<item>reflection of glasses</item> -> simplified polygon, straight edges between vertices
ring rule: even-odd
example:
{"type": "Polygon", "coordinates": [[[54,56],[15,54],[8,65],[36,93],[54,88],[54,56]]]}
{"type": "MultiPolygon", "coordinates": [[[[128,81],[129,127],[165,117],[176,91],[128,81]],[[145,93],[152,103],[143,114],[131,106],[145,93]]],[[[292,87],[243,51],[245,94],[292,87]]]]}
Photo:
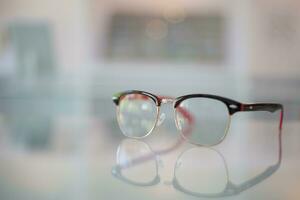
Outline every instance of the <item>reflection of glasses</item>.
{"type": "Polygon", "coordinates": [[[164,115],[160,113],[160,105],[167,103],[173,103],[175,118],[175,122],[177,127],[181,132],[182,137],[194,144],[206,146],[210,146],[218,144],[224,140],[230,126],[231,116],[237,112],[250,111],[264,111],[273,112],[280,110],[280,116],[279,129],[282,129],[283,115],[283,106],[280,104],[267,103],[245,104],[226,98],[218,96],[205,94],[195,94],[187,95],[176,98],[157,96],[147,92],[133,90],[119,93],[113,96],[113,100],[117,107],[117,117],[120,128],[124,135],[133,138],[142,138],[148,136],[154,129],[157,125],[161,124],[164,119],[164,115]]]}
{"type": "Polygon", "coordinates": [[[196,148],[189,149],[180,155],[176,162],[174,173],[173,184],[174,188],[186,194],[198,197],[220,197],[231,196],[239,194],[242,192],[251,188],[265,180],[273,174],[279,169],[281,163],[282,157],[282,144],[281,139],[282,133],[279,129],[278,142],[278,159],[276,163],[268,167],[262,172],[247,180],[246,180],[239,184],[234,184],[229,178],[229,172],[226,160],[222,153],[217,150],[212,148],[202,147],[201,152],[199,150],[200,147],[196,148]],[[199,174],[203,175],[199,183],[196,178],[198,173],[202,168],[204,168],[200,165],[208,161],[206,160],[211,160],[216,165],[206,164],[206,169],[199,174]],[[195,162],[195,155],[198,159],[202,152],[203,155],[204,153],[208,154],[205,158],[202,163],[197,165],[200,162],[195,162]],[[219,168],[223,169],[223,173],[217,170],[214,170],[219,163],[219,168]],[[203,182],[203,176],[208,177],[203,182]],[[190,173],[189,177],[186,176],[190,173]]]}
{"type": "MultiPolygon", "coordinates": [[[[232,183],[229,178],[229,172],[225,158],[222,153],[215,149],[206,147],[196,147],[183,151],[178,157],[176,161],[172,183],[174,188],[186,194],[198,197],[222,197],[236,195],[256,185],[271,176],[280,167],[282,157],[281,134],[280,130],[279,135],[278,161],[275,164],[268,167],[262,172],[251,178],[239,184],[232,183]]],[[[153,152],[149,145],[143,142],[130,139],[125,140],[119,145],[117,153],[117,165],[113,167],[112,174],[117,178],[129,184],[137,186],[150,186],[158,184],[160,180],[158,173],[159,162],[158,153],[153,152]]]]}

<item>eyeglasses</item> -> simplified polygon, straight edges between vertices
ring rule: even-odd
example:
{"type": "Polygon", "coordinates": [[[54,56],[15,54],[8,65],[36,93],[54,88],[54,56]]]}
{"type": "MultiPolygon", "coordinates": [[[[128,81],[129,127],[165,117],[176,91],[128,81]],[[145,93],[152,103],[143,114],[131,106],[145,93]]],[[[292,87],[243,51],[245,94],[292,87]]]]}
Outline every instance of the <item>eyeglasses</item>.
{"type": "Polygon", "coordinates": [[[158,125],[162,123],[164,119],[164,115],[160,113],[160,108],[162,104],[173,103],[175,122],[176,126],[181,133],[182,137],[191,143],[203,146],[212,146],[221,143],[225,138],[229,129],[231,120],[231,116],[238,112],[260,111],[273,112],[280,110],[279,129],[282,130],[283,116],[283,107],[281,104],[269,103],[244,104],[224,97],[208,94],[193,94],[182,96],[175,98],[163,96],[157,96],[148,92],[133,90],[115,94],[112,98],[117,107],[117,118],[119,126],[124,135],[131,138],[143,138],[149,135],[154,129],[158,125]]]}

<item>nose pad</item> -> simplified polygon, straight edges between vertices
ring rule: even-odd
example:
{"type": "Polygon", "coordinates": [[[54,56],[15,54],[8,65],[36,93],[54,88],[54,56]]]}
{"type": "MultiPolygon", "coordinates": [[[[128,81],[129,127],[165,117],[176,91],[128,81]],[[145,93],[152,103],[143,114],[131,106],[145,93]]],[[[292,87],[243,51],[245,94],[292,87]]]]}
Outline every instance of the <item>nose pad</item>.
{"type": "Polygon", "coordinates": [[[158,126],[160,126],[164,121],[166,117],[166,114],[165,113],[161,113],[158,120],[157,125],[158,126]]]}

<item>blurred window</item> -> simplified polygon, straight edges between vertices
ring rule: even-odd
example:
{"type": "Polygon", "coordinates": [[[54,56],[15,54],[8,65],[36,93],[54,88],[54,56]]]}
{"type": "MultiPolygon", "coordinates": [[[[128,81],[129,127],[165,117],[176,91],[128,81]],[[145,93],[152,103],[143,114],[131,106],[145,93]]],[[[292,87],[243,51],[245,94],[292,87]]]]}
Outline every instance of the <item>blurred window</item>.
{"type": "Polygon", "coordinates": [[[10,25],[9,30],[10,35],[13,46],[16,56],[16,60],[18,71],[18,75],[29,79],[35,78],[38,76],[48,76],[52,74],[54,70],[54,60],[52,44],[53,45],[51,26],[46,23],[15,23],[10,25]]]}
{"type": "Polygon", "coordinates": [[[113,17],[111,23],[108,41],[108,45],[106,49],[106,55],[109,59],[116,60],[153,60],[192,61],[204,63],[210,62],[219,63],[223,63],[224,59],[224,18],[218,15],[213,15],[185,16],[182,20],[172,21],[165,18],[153,17],[154,16],[130,15],[120,14],[113,17]]]}

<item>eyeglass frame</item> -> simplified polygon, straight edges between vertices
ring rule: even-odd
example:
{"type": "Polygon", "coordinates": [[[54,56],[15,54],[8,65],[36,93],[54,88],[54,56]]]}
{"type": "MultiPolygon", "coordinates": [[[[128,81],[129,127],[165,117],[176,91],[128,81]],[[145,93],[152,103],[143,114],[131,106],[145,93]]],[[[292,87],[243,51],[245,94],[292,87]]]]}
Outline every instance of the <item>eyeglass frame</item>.
{"type": "MultiPolygon", "coordinates": [[[[173,103],[175,124],[178,130],[182,130],[179,127],[179,123],[176,116],[177,109],[176,108],[185,100],[193,98],[206,98],[210,99],[217,100],[225,104],[227,108],[229,116],[229,119],[226,126],[224,134],[221,139],[215,144],[207,145],[203,144],[199,144],[188,139],[182,131],[180,135],[186,140],[190,143],[201,146],[214,146],[219,144],[226,138],[231,122],[231,116],[238,112],[261,111],[274,112],[280,110],[279,130],[282,130],[284,113],[284,109],[282,104],[274,103],[243,103],[224,97],[216,95],[208,94],[190,94],[177,97],[176,98],[164,96],[158,96],[148,92],[137,90],[127,90],[113,95],[112,99],[117,107],[117,120],[120,125],[119,112],[120,114],[119,105],[123,97],[127,95],[134,94],[144,95],[148,97],[153,100],[156,105],[156,119],[154,124],[152,128],[144,135],[139,137],[131,136],[127,137],[138,139],[144,138],[151,134],[157,126],[158,121],[160,112],[160,108],[162,104],[173,103]]],[[[121,130],[125,136],[127,136],[122,129],[121,130]]]]}

